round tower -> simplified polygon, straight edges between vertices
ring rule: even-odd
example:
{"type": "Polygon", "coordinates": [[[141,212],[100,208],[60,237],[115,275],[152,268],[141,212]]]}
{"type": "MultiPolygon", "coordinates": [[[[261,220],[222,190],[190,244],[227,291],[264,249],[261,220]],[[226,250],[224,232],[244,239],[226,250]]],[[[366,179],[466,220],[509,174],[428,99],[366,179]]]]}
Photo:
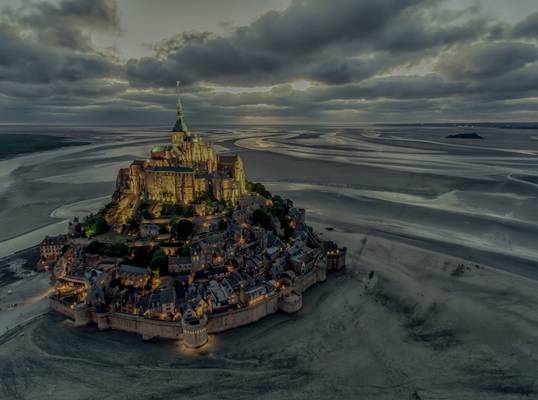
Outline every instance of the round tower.
{"type": "Polygon", "coordinates": [[[88,325],[91,321],[91,317],[90,312],[87,305],[85,304],[78,304],[75,306],[74,315],[74,325],[77,327],[82,327],[88,325]]]}
{"type": "Polygon", "coordinates": [[[110,329],[110,326],[107,313],[105,312],[101,312],[103,313],[96,313],[96,319],[97,325],[99,330],[106,330],[110,329]]]}
{"type": "Polygon", "coordinates": [[[183,341],[185,346],[192,349],[201,347],[206,344],[208,340],[207,327],[207,316],[204,314],[202,318],[198,318],[195,312],[190,308],[184,315],[182,319],[183,341]]]}
{"type": "Polygon", "coordinates": [[[327,265],[322,260],[318,260],[316,264],[316,272],[317,280],[318,282],[322,282],[326,281],[327,271],[327,265]]]}
{"type": "Polygon", "coordinates": [[[278,305],[279,309],[287,313],[294,313],[299,311],[302,307],[302,295],[294,291],[292,291],[283,295],[279,300],[278,305]]]}

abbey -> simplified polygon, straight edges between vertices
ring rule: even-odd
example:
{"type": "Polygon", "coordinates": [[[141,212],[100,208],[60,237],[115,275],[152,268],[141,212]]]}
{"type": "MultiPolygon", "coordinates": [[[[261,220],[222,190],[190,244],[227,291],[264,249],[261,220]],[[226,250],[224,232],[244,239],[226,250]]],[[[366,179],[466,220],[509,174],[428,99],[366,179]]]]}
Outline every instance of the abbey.
{"type": "Polygon", "coordinates": [[[133,161],[130,166],[119,171],[116,184],[116,190],[113,196],[113,206],[107,217],[110,223],[123,224],[130,219],[139,202],[144,201],[188,205],[198,202],[205,197],[235,205],[240,197],[246,193],[246,180],[242,160],[238,155],[218,155],[210,145],[197,135],[192,135],[186,124],[179,92],[179,81],[177,87],[177,119],[172,130],[172,145],[153,147],[149,159],[133,161]]]}

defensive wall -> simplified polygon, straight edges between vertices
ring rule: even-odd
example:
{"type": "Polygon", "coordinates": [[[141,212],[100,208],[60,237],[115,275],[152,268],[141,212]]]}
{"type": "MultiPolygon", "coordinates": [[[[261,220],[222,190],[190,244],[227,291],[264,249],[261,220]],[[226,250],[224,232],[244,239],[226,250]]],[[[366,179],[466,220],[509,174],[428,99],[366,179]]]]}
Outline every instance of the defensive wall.
{"type": "MultiPolygon", "coordinates": [[[[276,313],[279,309],[288,313],[297,312],[302,306],[302,293],[313,285],[326,279],[326,271],[323,267],[311,271],[304,275],[297,277],[293,286],[267,297],[257,303],[244,308],[228,311],[221,314],[209,314],[205,328],[208,334],[214,334],[253,323],[269,315],[276,313]]],[[[49,298],[50,307],[54,310],[73,320],[76,326],[85,326],[91,323],[96,324],[100,330],[110,329],[140,334],[144,339],[161,338],[179,340],[183,339],[183,329],[181,321],[164,321],[118,312],[112,312],[98,313],[93,309],[84,305],[74,306],[55,297],[49,298]]]]}
{"type": "Polygon", "coordinates": [[[50,298],[49,301],[50,308],[57,312],[62,314],[74,320],[75,316],[74,308],[75,307],[71,308],[72,304],[62,301],[62,300],[50,298]]]}
{"type": "Polygon", "coordinates": [[[278,311],[278,303],[279,295],[275,294],[256,304],[242,309],[232,310],[222,314],[212,314],[208,316],[208,320],[207,327],[208,333],[216,333],[225,331],[255,322],[265,317],[278,311]]]}

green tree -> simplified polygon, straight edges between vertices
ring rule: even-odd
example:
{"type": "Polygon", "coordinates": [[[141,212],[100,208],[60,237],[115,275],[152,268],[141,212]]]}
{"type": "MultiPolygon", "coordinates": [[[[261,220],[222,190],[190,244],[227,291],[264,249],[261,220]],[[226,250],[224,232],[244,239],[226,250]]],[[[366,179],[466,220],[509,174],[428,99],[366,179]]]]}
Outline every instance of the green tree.
{"type": "Polygon", "coordinates": [[[254,223],[261,226],[262,228],[267,229],[271,226],[271,217],[265,210],[261,209],[258,209],[254,211],[253,215],[253,219],[254,223]]]}
{"type": "Polygon", "coordinates": [[[189,206],[183,206],[179,204],[167,204],[163,205],[162,215],[164,215],[174,217],[182,217],[186,218],[191,217],[194,215],[194,211],[193,207],[189,206]]]}
{"type": "Polygon", "coordinates": [[[153,254],[150,263],[150,267],[153,273],[157,275],[163,276],[168,274],[168,257],[161,249],[157,249],[153,254]]]}
{"type": "Polygon", "coordinates": [[[143,209],[141,213],[142,218],[143,218],[148,220],[153,219],[153,215],[150,210],[147,209],[143,209]]]}
{"type": "Polygon", "coordinates": [[[172,236],[176,238],[181,240],[185,240],[192,234],[193,230],[193,225],[191,221],[186,219],[179,219],[181,220],[176,220],[172,222],[171,231],[172,236]]]}
{"type": "Polygon", "coordinates": [[[226,220],[220,220],[218,223],[218,229],[222,231],[227,229],[228,224],[226,220]]]}
{"type": "Polygon", "coordinates": [[[195,216],[194,215],[194,208],[190,206],[186,207],[184,207],[183,210],[182,215],[179,215],[188,218],[195,216]]]}
{"type": "Polygon", "coordinates": [[[107,232],[110,229],[103,215],[97,214],[90,214],[83,219],[82,225],[84,229],[85,235],[88,237],[92,237],[99,234],[107,232]]]}
{"type": "Polygon", "coordinates": [[[105,255],[116,257],[121,257],[125,256],[128,252],[128,247],[123,243],[113,243],[115,244],[108,245],[106,249],[105,250],[105,255]]]}
{"type": "Polygon", "coordinates": [[[272,200],[273,204],[271,208],[269,209],[269,213],[279,219],[283,219],[287,214],[289,210],[288,204],[279,196],[274,196],[272,200]]]}
{"type": "Polygon", "coordinates": [[[96,240],[95,240],[88,244],[89,245],[85,247],[85,252],[91,254],[101,254],[105,251],[106,245],[103,243],[96,240]]]}
{"type": "Polygon", "coordinates": [[[151,254],[147,247],[135,247],[132,252],[132,256],[131,263],[132,263],[138,266],[147,267],[151,260],[151,254]]]}
{"type": "Polygon", "coordinates": [[[131,218],[128,222],[129,226],[129,233],[133,235],[137,235],[139,232],[139,224],[137,220],[135,218],[131,218]]]}
{"type": "Polygon", "coordinates": [[[271,198],[271,193],[265,188],[263,184],[254,182],[247,181],[247,190],[251,192],[257,193],[266,198],[271,198]]]}

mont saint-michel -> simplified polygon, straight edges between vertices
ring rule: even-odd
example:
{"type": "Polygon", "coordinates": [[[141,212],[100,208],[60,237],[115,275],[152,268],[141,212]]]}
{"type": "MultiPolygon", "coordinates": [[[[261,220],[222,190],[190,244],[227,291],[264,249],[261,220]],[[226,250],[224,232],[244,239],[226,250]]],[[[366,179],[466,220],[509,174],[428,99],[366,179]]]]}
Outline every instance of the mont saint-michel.
{"type": "Polygon", "coordinates": [[[177,118],[172,130],[171,145],[152,147],[149,159],[133,161],[129,167],[119,171],[112,201],[99,212],[70,222],[68,234],[45,238],[40,247],[42,268],[51,271],[55,287],[50,299],[51,308],[73,320],[76,326],[97,325],[100,330],[110,329],[139,333],[146,341],[160,338],[181,340],[187,348],[198,348],[206,344],[210,335],[249,324],[276,312],[294,313],[302,309],[302,293],[315,284],[326,280],[327,272],[339,270],[345,266],[346,248],[340,248],[332,241],[322,240],[305,222],[305,210],[294,205],[292,201],[269,193],[262,184],[249,182],[246,177],[241,158],[236,154],[219,154],[199,136],[190,132],[185,120],[177,82],[177,118]]]}
{"type": "Polygon", "coordinates": [[[0,0],[0,400],[281,400],[538,400],[538,0],[0,0]]]}

